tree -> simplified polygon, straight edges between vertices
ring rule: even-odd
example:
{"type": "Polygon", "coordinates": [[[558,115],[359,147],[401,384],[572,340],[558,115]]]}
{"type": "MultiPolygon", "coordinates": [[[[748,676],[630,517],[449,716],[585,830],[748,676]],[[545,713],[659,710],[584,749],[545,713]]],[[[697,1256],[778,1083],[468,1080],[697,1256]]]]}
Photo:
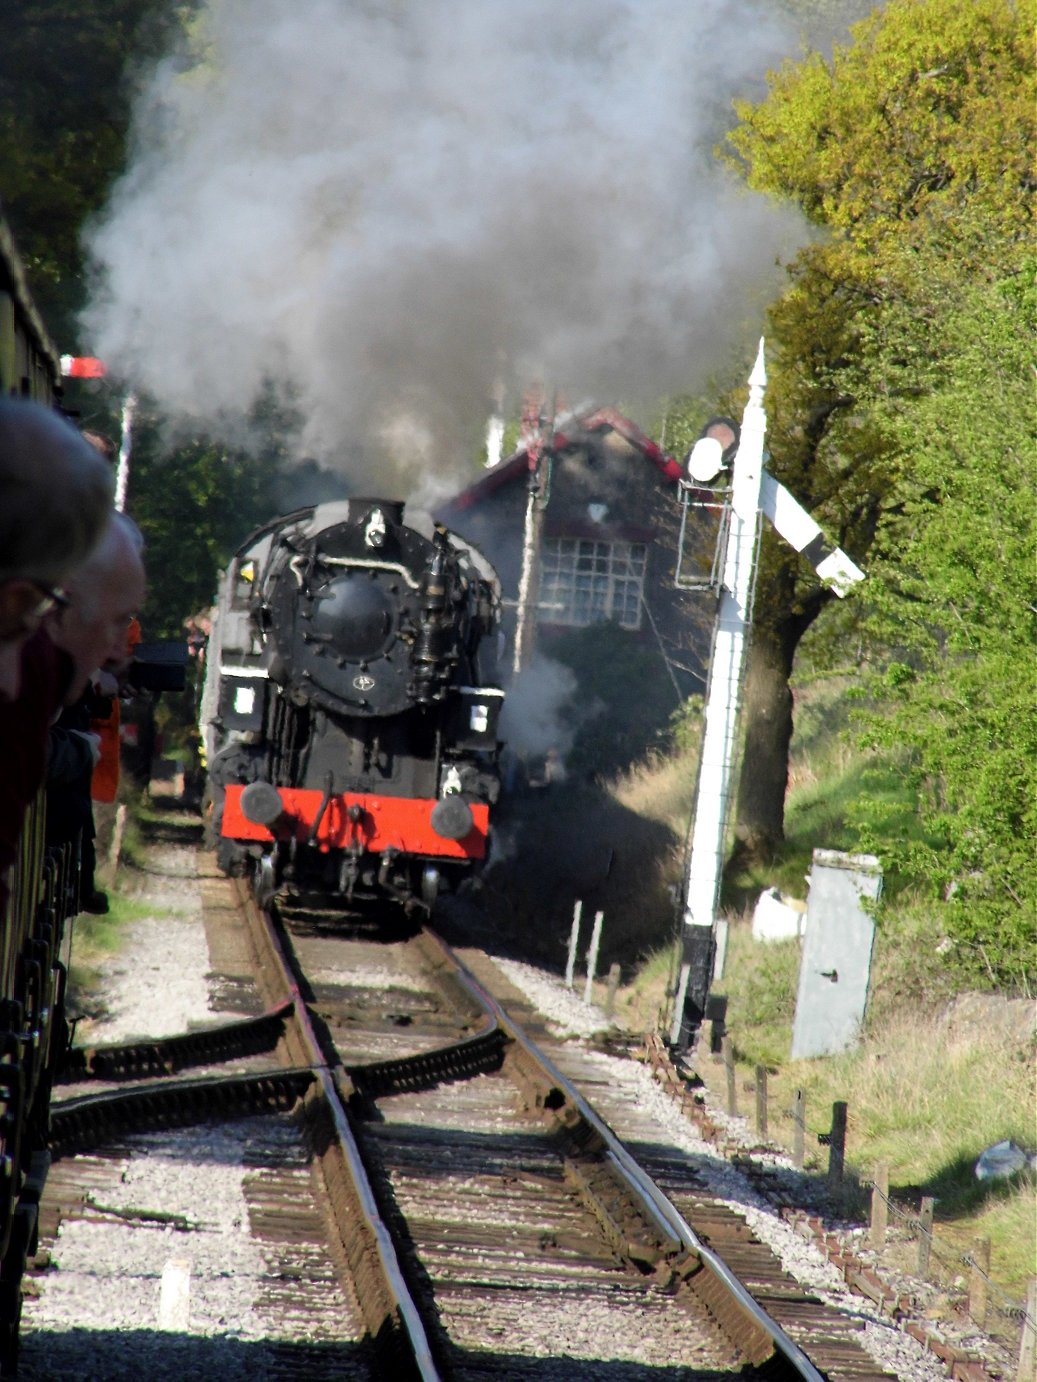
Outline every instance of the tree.
{"type": "Polygon", "coordinates": [[[159,436],[145,425],[138,429],[128,508],[145,533],[148,594],[142,620],[148,637],[183,637],[183,619],[213,603],[219,571],[237,545],[274,511],[271,470],[251,456],[230,452],[204,438],[191,439],[168,451],[159,436]]]}
{"type": "MultiPolygon", "coordinates": [[[[870,621],[878,643],[893,651],[865,680],[873,708],[862,714],[868,740],[903,777],[915,795],[924,832],[918,839],[881,842],[887,861],[925,883],[936,901],[944,900],[947,932],[958,944],[959,966],[968,974],[1031,992],[1034,967],[1033,911],[1037,896],[1037,800],[1033,780],[1037,735],[1033,698],[1037,616],[1035,442],[1032,327],[1037,300],[1037,259],[1003,285],[970,288],[939,324],[929,391],[898,413],[897,425],[912,454],[912,492],[905,500],[895,554],[873,562],[870,621]]],[[[857,807],[866,847],[871,847],[866,792],[857,807]]]]}
{"type": "Polygon", "coordinates": [[[171,4],[165,0],[7,0],[0,1],[0,200],[19,244],[41,311],[55,336],[72,344],[75,313],[82,303],[83,262],[79,237],[84,222],[101,207],[116,176],[123,170],[135,76],[143,63],[166,50],[171,36],[195,4],[171,4]]]}
{"type": "MultiPolygon", "coordinates": [[[[931,328],[949,285],[988,279],[1016,268],[1026,247],[1033,180],[1029,157],[1033,84],[1028,28],[1012,0],[894,0],[852,29],[852,43],[836,48],[830,62],[815,53],[770,75],[768,94],[759,105],[736,104],[740,122],[729,138],[730,152],[753,188],[796,202],[820,233],[789,265],[789,288],[768,314],[770,468],[859,564],[894,538],[913,461],[898,430],[895,406],[926,387],[924,365],[935,347],[931,328]]],[[[807,564],[771,535],[764,536],[746,688],[746,758],[738,804],[739,854],[765,859],[783,840],[784,800],[792,725],[788,680],[799,641],[831,599],[807,564]]]]}

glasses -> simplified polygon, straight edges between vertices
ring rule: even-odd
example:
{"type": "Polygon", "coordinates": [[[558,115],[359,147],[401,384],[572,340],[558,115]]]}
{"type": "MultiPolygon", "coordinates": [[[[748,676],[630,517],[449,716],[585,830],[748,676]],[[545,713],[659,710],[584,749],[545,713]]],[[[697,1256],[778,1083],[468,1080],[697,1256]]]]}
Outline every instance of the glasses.
{"type": "Polygon", "coordinates": [[[56,608],[66,608],[70,603],[70,599],[66,592],[60,588],[50,586],[34,579],[29,579],[28,583],[39,592],[41,599],[39,603],[32,612],[35,617],[41,618],[56,608]]]}

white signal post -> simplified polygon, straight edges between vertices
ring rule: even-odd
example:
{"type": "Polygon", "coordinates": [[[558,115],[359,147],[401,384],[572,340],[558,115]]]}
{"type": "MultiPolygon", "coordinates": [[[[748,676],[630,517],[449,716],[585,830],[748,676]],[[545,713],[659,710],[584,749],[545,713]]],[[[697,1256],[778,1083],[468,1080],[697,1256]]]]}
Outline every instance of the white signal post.
{"type": "Polygon", "coordinates": [[[115,506],[119,512],[124,512],[128,484],[130,461],[132,446],[132,432],[137,400],[135,394],[129,393],[124,399],[121,417],[121,438],[117,464],[115,506]]]}
{"type": "MultiPolygon", "coordinates": [[[[135,395],[129,393],[124,398],[121,416],[121,439],[116,465],[115,496],[114,505],[117,511],[124,512],[127,491],[132,443],[132,430],[137,401],[135,395]]],[[[106,377],[107,370],[103,361],[96,357],[65,355],[60,356],[61,371],[64,378],[99,379],[106,377]]]]}
{"type": "Polygon", "coordinates": [[[749,398],[743,415],[739,446],[732,465],[731,514],[707,689],[696,807],[684,887],[683,954],[673,1013],[670,1045],[686,1050],[704,1019],[715,949],[715,924],[737,747],[737,716],[748,634],[761,512],[769,518],[782,536],[812,561],[819,575],[841,596],[864,575],[844,553],[825,544],[819,527],[798,503],[764,468],[764,441],[766,433],[764,343],[762,339],[749,381],[749,398]]]}

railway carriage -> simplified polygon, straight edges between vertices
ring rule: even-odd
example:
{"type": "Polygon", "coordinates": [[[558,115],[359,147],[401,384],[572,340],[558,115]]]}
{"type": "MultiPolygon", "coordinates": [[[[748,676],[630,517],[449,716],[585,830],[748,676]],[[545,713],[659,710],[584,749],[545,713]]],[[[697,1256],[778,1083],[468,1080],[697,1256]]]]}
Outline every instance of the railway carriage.
{"type": "MultiPolygon", "coordinates": [[[[66,923],[77,888],[71,849],[48,849],[44,842],[44,804],[42,791],[27,812],[10,878],[6,913],[0,916],[0,1373],[6,1376],[16,1363],[23,1276],[27,1254],[35,1250],[39,1201],[47,1173],[50,1095],[55,1073],[63,1058],[67,1039],[64,1011],[65,971],[61,958],[66,923]]],[[[61,391],[61,361],[31,298],[25,272],[6,222],[0,216],[0,395],[24,397],[47,406],[57,406],[61,391]]]]}
{"type": "Polygon", "coordinates": [[[348,909],[391,899],[408,912],[431,910],[439,890],[470,878],[488,853],[490,813],[499,793],[497,723],[504,696],[495,674],[501,597],[496,572],[481,553],[421,513],[404,517],[403,504],[379,499],[353,499],[300,510],[258,529],[238,550],[222,578],[208,647],[202,701],[202,735],[207,762],[212,833],[225,872],[254,874],[261,896],[318,897],[348,909]]]}

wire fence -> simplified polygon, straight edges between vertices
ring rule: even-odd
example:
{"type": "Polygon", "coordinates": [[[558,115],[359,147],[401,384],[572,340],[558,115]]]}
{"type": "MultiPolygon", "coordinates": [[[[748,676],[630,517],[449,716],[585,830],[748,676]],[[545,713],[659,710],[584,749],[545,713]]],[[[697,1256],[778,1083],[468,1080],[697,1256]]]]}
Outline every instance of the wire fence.
{"type": "MultiPolygon", "coordinates": [[[[1009,1337],[1019,1330],[1017,1382],[1034,1382],[1037,1375],[1037,1278],[1031,1278],[1024,1303],[1012,1298],[990,1275],[990,1239],[977,1237],[970,1252],[950,1251],[938,1241],[934,1229],[935,1197],[923,1196],[917,1209],[900,1204],[889,1194],[888,1165],[880,1162],[871,1178],[864,1177],[846,1165],[846,1141],[849,1118],[848,1105],[842,1101],[833,1102],[831,1128],[822,1131],[808,1126],[804,1091],[795,1090],[791,1107],[781,1110],[792,1126],[792,1159],[798,1168],[804,1167],[808,1144],[828,1148],[827,1178],[831,1189],[840,1188],[853,1198],[871,1196],[871,1244],[877,1251],[884,1246],[890,1221],[918,1242],[915,1274],[924,1280],[955,1279],[964,1269],[968,1272],[967,1311],[976,1326],[989,1332],[992,1316],[1001,1322],[999,1337],[1009,1337]]],[[[755,1095],[755,1128],[762,1139],[768,1136],[768,1068],[757,1064],[753,1080],[742,1082],[742,1089],[755,1095]]],[[[726,1076],[727,1113],[738,1116],[738,1081],[732,1040],[726,1032],[719,1043],[726,1076]]]]}
{"type": "Polygon", "coordinates": [[[989,1274],[989,1239],[979,1239],[973,1251],[949,1253],[938,1243],[933,1227],[933,1212],[935,1201],[932,1197],[923,1197],[919,1211],[900,1205],[888,1192],[888,1187],[882,1183],[884,1176],[877,1176],[874,1180],[860,1182],[872,1194],[872,1245],[877,1248],[882,1246],[884,1234],[876,1234],[875,1205],[882,1205],[881,1219],[891,1219],[905,1232],[917,1240],[919,1247],[918,1263],[920,1275],[928,1278],[934,1275],[932,1265],[934,1261],[950,1276],[957,1275],[962,1267],[969,1269],[971,1278],[969,1296],[971,1317],[980,1325],[986,1323],[976,1315],[993,1313],[1008,1322],[1021,1323],[1026,1333],[1037,1343],[1037,1322],[1029,1313],[1026,1304],[1013,1300],[989,1274]]]}

